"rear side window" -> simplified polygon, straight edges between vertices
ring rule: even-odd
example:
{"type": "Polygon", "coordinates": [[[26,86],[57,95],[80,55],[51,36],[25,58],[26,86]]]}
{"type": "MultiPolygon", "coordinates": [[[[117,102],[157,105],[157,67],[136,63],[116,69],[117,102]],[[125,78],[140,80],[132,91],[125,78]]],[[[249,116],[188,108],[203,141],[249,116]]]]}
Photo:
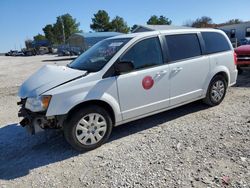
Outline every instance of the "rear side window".
{"type": "Polygon", "coordinates": [[[169,54],[169,61],[176,61],[180,60],[194,57],[202,55],[201,54],[201,49],[200,44],[198,38],[196,34],[183,34],[179,35],[170,35],[166,36],[167,43],[168,47],[169,54]]]}
{"type": "Polygon", "coordinates": [[[201,33],[205,43],[206,54],[208,54],[220,52],[231,50],[230,46],[227,40],[226,39],[222,34],[214,32],[203,32],[201,33]]]}

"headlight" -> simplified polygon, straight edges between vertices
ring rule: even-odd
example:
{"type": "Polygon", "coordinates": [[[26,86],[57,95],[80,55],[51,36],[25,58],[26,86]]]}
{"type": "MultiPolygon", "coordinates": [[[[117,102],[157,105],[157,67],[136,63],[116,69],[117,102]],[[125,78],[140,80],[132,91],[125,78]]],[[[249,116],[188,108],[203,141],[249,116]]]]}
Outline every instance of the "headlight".
{"type": "Polygon", "coordinates": [[[33,112],[41,112],[47,110],[48,107],[52,96],[40,96],[36,98],[27,98],[26,105],[25,103],[25,108],[31,110],[33,112]]]}

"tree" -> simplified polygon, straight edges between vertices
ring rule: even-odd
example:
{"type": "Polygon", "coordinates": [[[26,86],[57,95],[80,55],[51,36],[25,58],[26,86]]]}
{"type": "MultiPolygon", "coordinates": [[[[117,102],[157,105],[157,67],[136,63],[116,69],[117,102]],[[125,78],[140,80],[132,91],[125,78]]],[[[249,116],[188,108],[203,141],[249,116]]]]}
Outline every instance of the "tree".
{"type": "Polygon", "coordinates": [[[148,25],[158,25],[158,17],[156,15],[152,15],[154,16],[151,16],[149,20],[147,22],[148,25]]]}
{"type": "Polygon", "coordinates": [[[165,17],[161,15],[158,20],[159,20],[159,25],[171,25],[172,23],[172,21],[168,18],[165,17]]]}
{"type": "Polygon", "coordinates": [[[202,16],[204,17],[198,18],[193,22],[191,26],[194,27],[198,28],[202,28],[213,27],[214,25],[211,18],[206,16],[202,16]]]}
{"type": "Polygon", "coordinates": [[[99,10],[95,15],[94,13],[94,17],[92,19],[92,25],[91,23],[90,28],[94,30],[94,31],[101,32],[109,31],[110,29],[110,18],[108,14],[105,10],[99,10]]]}
{"type": "Polygon", "coordinates": [[[138,26],[139,25],[134,24],[131,28],[130,30],[131,32],[135,30],[138,26]]]}
{"type": "Polygon", "coordinates": [[[41,41],[46,39],[46,37],[45,36],[41,34],[37,34],[37,35],[33,37],[35,41],[41,41]]]}
{"type": "Polygon", "coordinates": [[[118,16],[117,16],[111,21],[110,26],[110,30],[123,33],[128,33],[130,29],[127,24],[124,20],[124,19],[118,16]]]}
{"type": "Polygon", "coordinates": [[[53,29],[52,30],[54,34],[54,38],[56,43],[60,44],[65,42],[72,34],[79,32],[79,27],[80,23],[77,23],[75,19],[69,14],[63,14],[65,15],[58,16],[57,19],[56,23],[53,25],[53,29]]]}
{"type": "Polygon", "coordinates": [[[26,49],[28,49],[32,48],[32,40],[31,39],[27,39],[26,41],[25,39],[25,43],[26,49]]]}
{"type": "Polygon", "coordinates": [[[239,19],[232,19],[224,23],[225,25],[238,24],[242,23],[243,21],[239,19]]]}
{"type": "Polygon", "coordinates": [[[79,29],[80,23],[75,21],[77,20],[75,19],[69,14],[65,14],[57,18],[57,23],[55,24],[58,24],[58,22],[63,22],[63,24],[65,35],[66,40],[73,34],[79,32],[79,29]]]}
{"type": "Polygon", "coordinates": [[[52,44],[61,44],[65,42],[71,35],[75,33],[80,32],[79,27],[80,23],[75,20],[70,14],[65,14],[57,17],[56,23],[46,25],[43,29],[44,35],[45,33],[45,38],[52,44]]]}
{"type": "Polygon", "coordinates": [[[159,17],[155,15],[151,16],[150,18],[147,22],[148,25],[171,25],[172,23],[172,21],[168,18],[166,18],[166,17],[162,15],[159,17]]]}
{"type": "Polygon", "coordinates": [[[46,39],[48,39],[52,45],[53,44],[56,42],[55,37],[54,28],[52,24],[47,24],[49,25],[46,25],[43,29],[46,39]]]}
{"type": "Polygon", "coordinates": [[[243,21],[239,19],[233,19],[229,20],[226,22],[219,24],[215,25],[218,27],[224,26],[228,25],[237,24],[243,23],[243,21]]]}
{"type": "Polygon", "coordinates": [[[183,26],[189,27],[193,27],[192,26],[194,22],[195,21],[190,20],[186,20],[183,24],[183,26]]]}

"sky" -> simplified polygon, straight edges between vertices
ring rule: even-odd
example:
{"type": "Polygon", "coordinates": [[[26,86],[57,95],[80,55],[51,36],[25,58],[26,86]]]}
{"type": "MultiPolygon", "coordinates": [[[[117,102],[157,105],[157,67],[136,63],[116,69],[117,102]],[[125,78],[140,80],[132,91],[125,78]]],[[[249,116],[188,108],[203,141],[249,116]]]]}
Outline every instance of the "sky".
{"type": "Polygon", "coordinates": [[[89,26],[91,23],[91,19],[98,10],[105,10],[108,12],[111,19],[117,15],[123,17],[129,26],[133,26],[135,24],[146,24],[147,20],[153,15],[163,15],[171,19],[174,25],[182,25],[188,21],[193,20],[202,16],[208,16],[212,18],[214,23],[221,23],[231,19],[238,18],[244,21],[250,21],[250,13],[249,9],[250,5],[250,0],[166,0],[100,0],[19,0],[0,0],[0,52],[6,52],[12,49],[20,50],[20,48],[25,48],[24,41],[27,39],[32,39],[35,34],[43,33],[42,29],[45,25],[55,23],[56,21],[56,17],[66,13],[71,14],[80,24],[80,29],[86,32],[92,31],[89,26]]]}

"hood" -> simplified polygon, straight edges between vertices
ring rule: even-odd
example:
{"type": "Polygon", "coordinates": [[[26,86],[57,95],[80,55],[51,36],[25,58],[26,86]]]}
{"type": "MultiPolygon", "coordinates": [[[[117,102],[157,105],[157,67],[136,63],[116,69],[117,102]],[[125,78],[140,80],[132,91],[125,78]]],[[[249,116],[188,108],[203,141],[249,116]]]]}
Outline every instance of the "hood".
{"type": "Polygon", "coordinates": [[[236,54],[241,55],[250,55],[250,45],[243,45],[235,49],[236,54]]]}
{"type": "Polygon", "coordinates": [[[86,75],[87,71],[82,71],[69,68],[65,66],[47,65],[45,65],[36,72],[31,76],[23,83],[19,89],[18,96],[21,98],[34,97],[39,95],[55,87],[64,83],[78,78],[82,76],[86,75]]]}

